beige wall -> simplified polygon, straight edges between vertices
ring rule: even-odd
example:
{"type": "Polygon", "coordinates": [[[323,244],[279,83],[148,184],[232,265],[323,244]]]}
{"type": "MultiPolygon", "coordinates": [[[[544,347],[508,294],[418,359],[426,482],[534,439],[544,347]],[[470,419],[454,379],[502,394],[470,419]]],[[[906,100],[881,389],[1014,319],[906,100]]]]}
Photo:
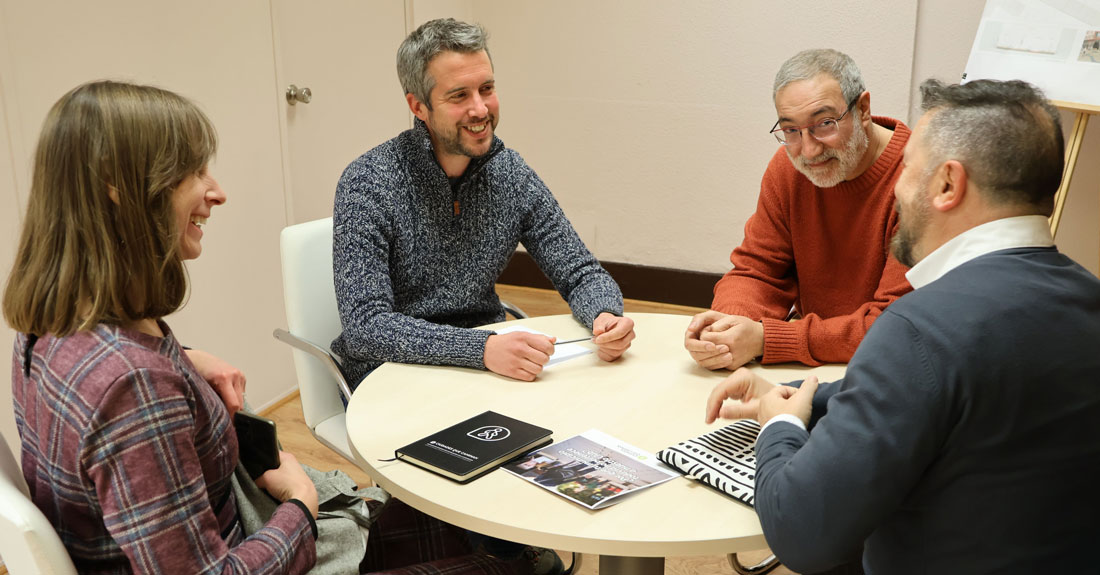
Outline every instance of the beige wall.
{"type": "MultiPolygon", "coordinates": [[[[12,162],[12,153],[5,111],[3,88],[4,77],[0,74],[0,286],[6,285],[7,273],[11,266],[13,256],[17,243],[22,204],[16,192],[16,184],[12,162]]],[[[0,432],[18,458],[18,438],[14,421],[14,417],[11,413],[12,395],[9,377],[11,370],[11,363],[14,333],[0,319],[0,432]]],[[[0,42],[0,63],[5,57],[5,45],[0,42]]],[[[3,12],[0,10],[0,21],[3,21],[3,12]]]]}
{"type": "MultiPolygon", "coordinates": [[[[1100,275],[1100,162],[1096,162],[1100,155],[1100,117],[1093,116],[1084,138],[1070,189],[1067,198],[1056,241],[1058,248],[1095,274],[1100,275]]],[[[1067,136],[1072,129],[1072,115],[1063,112],[1063,126],[1067,136]]]]}
{"type": "MultiPolygon", "coordinates": [[[[931,77],[953,82],[959,81],[965,68],[972,42],[985,4],[984,0],[921,0],[918,11],[917,30],[912,79],[912,102],[909,114],[910,122],[915,123],[920,115],[919,85],[924,80],[931,77]]],[[[1093,118],[1084,140],[1056,239],[1059,248],[1095,274],[1100,274],[1100,163],[1090,160],[1100,156],[1100,118],[1093,118]]],[[[1073,127],[1073,114],[1063,112],[1063,129],[1068,137],[1073,127]]]]}
{"type": "MultiPolygon", "coordinates": [[[[754,210],[760,177],[777,144],[766,132],[775,118],[770,91],[774,73],[783,60],[804,48],[829,46],[849,53],[859,64],[872,95],[872,112],[914,123],[919,117],[918,83],[931,76],[958,82],[965,65],[985,0],[930,0],[881,3],[854,1],[829,3],[830,26],[821,26],[820,13],[795,4],[708,2],[685,4],[620,0],[595,3],[577,0],[550,3],[473,1],[473,18],[489,28],[501,107],[500,136],[535,168],[552,189],[582,237],[600,259],[711,272],[727,271],[729,250],[742,240],[744,222],[754,210]]],[[[1100,164],[1081,161],[1058,237],[1060,248],[1094,272],[1100,273],[1100,164]]],[[[1081,157],[1098,154],[1100,131],[1093,121],[1081,157]]]]}
{"type": "Polygon", "coordinates": [[[286,160],[283,165],[289,189],[300,192],[288,194],[288,221],[298,223],[331,216],[335,189],[344,168],[362,153],[410,126],[409,114],[395,75],[394,52],[405,36],[406,10],[401,2],[364,2],[360,0],[326,0],[322,2],[303,2],[299,0],[272,0],[275,41],[276,71],[280,90],[291,84],[312,89],[312,103],[290,106],[280,101],[280,121],[286,160]]]}
{"type": "MultiPolygon", "coordinates": [[[[183,343],[208,349],[244,369],[249,378],[249,400],[260,406],[294,389],[290,353],[270,336],[273,328],[284,325],[277,241],[286,220],[277,113],[270,15],[267,1],[152,3],[136,0],[113,0],[97,3],[0,0],[0,99],[9,124],[0,139],[11,139],[12,168],[0,162],[0,200],[3,204],[0,257],[4,278],[11,266],[7,255],[14,247],[10,232],[22,207],[13,198],[12,181],[21,195],[28,191],[30,159],[42,121],[49,107],[65,92],[83,82],[105,77],[156,84],[192,97],[208,114],[220,132],[220,151],[212,170],[228,193],[228,204],[215,209],[205,230],[203,258],[188,264],[193,290],[187,307],[168,319],[183,343]]],[[[0,419],[6,436],[11,418],[8,377],[4,378],[0,419]]],[[[3,368],[7,365],[11,332],[5,326],[0,341],[3,368]]]]}
{"type": "Polygon", "coordinates": [[[829,3],[829,18],[795,3],[718,1],[685,3],[649,1],[588,2],[577,0],[548,3],[475,1],[474,16],[489,28],[501,107],[500,137],[519,151],[549,185],[586,243],[600,259],[713,272],[726,272],[730,249],[742,240],[745,221],[754,210],[761,176],[778,144],[768,132],[776,119],[770,90],[776,69],[785,59],[804,48],[831,46],[852,54],[871,86],[873,112],[903,118],[907,110],[917,1],[878,3],[850,0],[829,3]]]}
{"type": "MultiPolygon", "coordinates": [[[[246,370],[252,403],[266,405],[294,386],[289,354],[270,337],[271,328],[284,325],[277,245],[279,231],[286,223],[324,215],[331,204],[335,172],[310,181],[294,169],[308,155],[332,170],[409,124],[393,69],[395,44],[410,27],[441,15],[480,21],[490,29],[502,105],[501,137],[531,163],[552,188],[584,239],[601,259],[714,272],[727,270],[729,249],[741,240],[744,222],[754,209],[759,180],[776,145],[767,132],[774,119],[770,88],[776,67],[803,47],[830,46],[849,52],[861,66],[871,91],[873,112],[915,121],[915,85],[930,74],[954,81],[961,74],[984,2],[980,0],[835,1],[828,4],[828,18],[790,3],[706,1],[683,3],[632,0],[533,2],[406,0],[399,10],[386,3],[381,29],[311,22],[294,38],[278,17],[330,19],[335,2],[314,10],[273,10],[269,1],[162,3],[116,0],[91,3],[0,0],[0,107],[7,121],[0,129],[0,269],[8,270],[33,145],[47,107],[74,84],[101,77],[125,78],[167,86],[199,101],[218,127],[222,144],[215,171],[231,198],[210,220],[204,256],[190,267],[194,288],[189,306],[171,321],[185,342],[212,350],[246,370]],[[326,51],[302,69],[362,75],[373,87],[356,100],[337,84],[319,91],[311,108],[288,111],[281,91],[300,74],[286,72],[310,45],[326,51]],[[358,106],[356,121],[374,124],[370,132],[350,124],[334,152],[324,137],[298,155],[289,152],[294,121],[321,114],[320,106],[358,106]],[[379,42],[340,43],[357,30],[379,42]]],[[[1100,259],[1100,164],[1100,121],[1092,122],[1058,241],[1063,249],[1096,273],[1100,259]]],[[[0,405],[0,428],[8,435],[11,410],[0,405]]],[[[0,329],[0,350],[10,347],[11,331],[0,329]]],[[[9,354],[0,351],[0,366],[7,373],[9,354]]],[[[0,402],[9,403],[4,384],[0,402]]]]}

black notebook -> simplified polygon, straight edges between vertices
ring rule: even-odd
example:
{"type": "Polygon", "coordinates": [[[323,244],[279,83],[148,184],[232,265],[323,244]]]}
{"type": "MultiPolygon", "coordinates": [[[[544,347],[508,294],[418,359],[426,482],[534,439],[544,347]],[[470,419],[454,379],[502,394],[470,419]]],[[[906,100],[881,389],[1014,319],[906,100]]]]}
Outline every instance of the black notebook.
{"type": "Polygon", "coordinates": [[[396,457],[400,459],[461,483],[470,481],[526,452],[550,443],[552,431],[490,411],[481,414],[396,450],[396,457]]]}
{"type": "Polygon", "coordinates": [[[667,448],[657,453],[658,459],[683,473],[688,477],[703,483],[751,506],[754,504],[755,459],[754,446],[760,431],[760,423],[747,419],[737,421],[725,427],[667,448]]]}

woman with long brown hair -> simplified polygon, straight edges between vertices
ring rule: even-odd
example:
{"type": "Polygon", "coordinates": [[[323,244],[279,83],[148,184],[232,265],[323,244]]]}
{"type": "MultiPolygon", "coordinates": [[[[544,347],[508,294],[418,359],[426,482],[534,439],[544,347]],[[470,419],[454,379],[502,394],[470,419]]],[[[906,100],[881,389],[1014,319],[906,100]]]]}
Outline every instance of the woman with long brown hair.
{"type": "Polygon", "coordinates": [[[303,573],[313,565],[317,496],[313,484],[288,453],[281,466],[256,481],[283,502],[259,533],[243,537],[229,480],[237,463],[237,444],[229,413],[216,393],[189,360],[162,317],[179,309],[188,295],[184,261],[202,254],[202,225],[227,197],[207,169],[216,148],[216,134],[208,118],[188,100],[159,88],[98,81],[78,87],[61,98],[48,113],[37,148],[28,207],[16,259],[3,298],[4,317],[17,332],[13,378],[16,423],[22,440],[22,469],[35,502],[53,524],[80,572],[212,572],[303,573]]]}
{"type": "MultiPolygon", "coordinates": [[[[15,342],[12,389],[22,449],[22,469],[33,499],[57,531],[81,573],[305,573],[317,562],[318,495],[313,483],[290,453],[281,452],[281,466],[265,473],[255,482],[282,503],[257,532],[245,536],[231,481],[239,456],[230,414],[240,407],[243,374],[210,355],[182,348],[162,318],[183,306],[189,288],[183,262],[201,256],[203,229],[214,208],[226,202],[226,195],[207,168],[218,144],[212,124],[194,104],[176,94],[152,87],[105,81],[81,85],[62,97],[48,113],[37,148],[30,195],[16,260],[3,296],[3,315],[19,334],[15,342]]],[[[384,571],[391,573],[502,574],[561,571],[561,562],[552,551],[519,546],[523,553],[503,560],[473,549],[468,532],[426,516],[392,499],[370,529],[367,553],[359,558],[361,547],[347,546],[351,556],[325,555],[327,571],[384,571]]]]}

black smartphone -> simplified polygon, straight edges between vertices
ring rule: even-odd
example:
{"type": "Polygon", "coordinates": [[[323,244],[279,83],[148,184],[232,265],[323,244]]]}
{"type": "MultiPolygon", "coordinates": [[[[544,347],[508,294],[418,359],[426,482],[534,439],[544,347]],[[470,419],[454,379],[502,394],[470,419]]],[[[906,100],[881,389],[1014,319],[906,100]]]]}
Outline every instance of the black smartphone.
{"type": "Polygon", "coordinates": [[[278,468],[280,464],[279,451],[275,422],[270,419],[241,411],[237,411],[234,417],[234,424],[238,440],[239,456],[241,462],[252,479],[256,479],[268,470],[278,468]]]}

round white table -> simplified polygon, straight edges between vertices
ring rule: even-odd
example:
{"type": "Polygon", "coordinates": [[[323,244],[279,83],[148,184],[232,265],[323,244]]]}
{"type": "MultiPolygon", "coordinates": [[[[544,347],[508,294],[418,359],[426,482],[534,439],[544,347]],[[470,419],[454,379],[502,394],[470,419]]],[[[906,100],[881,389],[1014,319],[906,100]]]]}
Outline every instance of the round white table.
{"type": "MultiPolygon", "coordinates": [[[[726,423],[704,424],[704,406],[709,392],[728,372],[712,372],[696,366],[682,345],[690,315],[628,314],[636,323],[637,337],[629,351],[615,363],[603,362],[593,353],[549,367],[533,382],[520,382],[480,370],[388,363],[381,366],[361,383],[349,404],[346,418],[349,443],[361,467],[382,487],[411,506],[440,519],[483,534],[536,546],[601,555],[600,574],[620,572],[662,573],[665,556],[716,555],[766,547],[757,516],[751,508],[708,487],[682,477],[646,489],[602,510],[591,511],[498,469],[467,484],[459,484],[393,458],[395,449],[489,409],[552,430],[557,442],[594,427],[651,453],[720,427],[726,423]]],[[[588,330],[569,315],[523,319],[485,327],[496,328],[518,324],[567,340],[588,335],[588,330]]],[[[801,380],[813,372],[826,382],[843,376],[844,365],[813,367],[787,365],[752,368],[774,382],[801,380]]]]}

